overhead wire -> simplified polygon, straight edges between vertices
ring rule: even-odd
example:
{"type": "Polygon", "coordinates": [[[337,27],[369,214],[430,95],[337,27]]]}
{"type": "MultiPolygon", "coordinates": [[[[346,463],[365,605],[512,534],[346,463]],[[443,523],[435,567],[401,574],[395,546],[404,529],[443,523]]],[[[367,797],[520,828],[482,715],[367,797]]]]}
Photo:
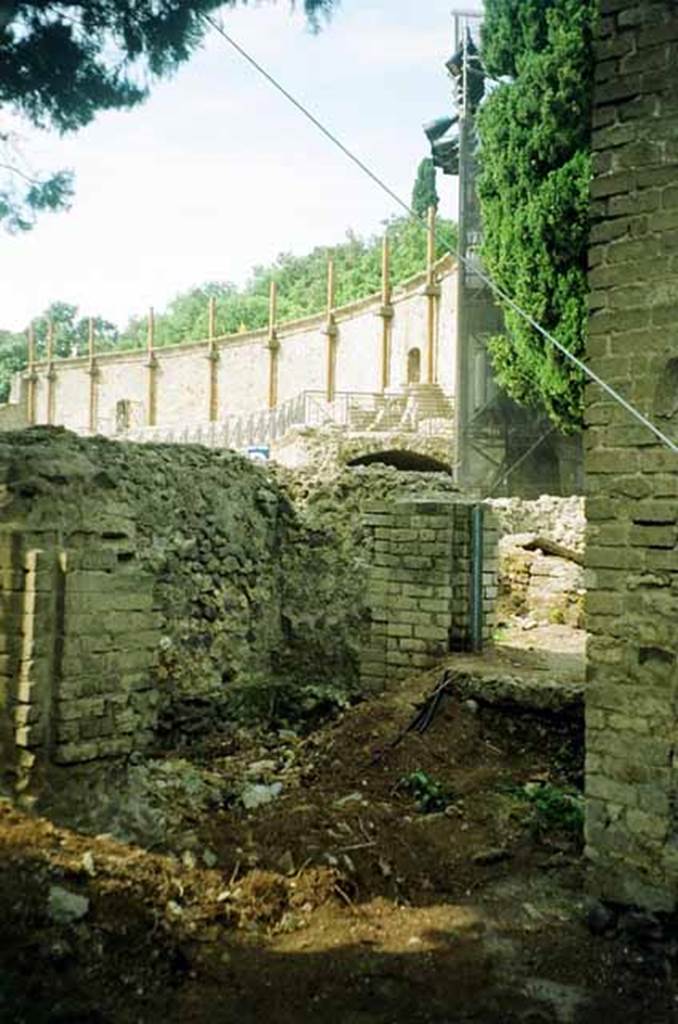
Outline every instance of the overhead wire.
{"type": "MultiPolygon", "coordinates": [[[[502,288],[465,256],[450,245],[445,245],[446,250],[484,283],[500,300],[534,329],[542,337],[593,382],[597,385],[641,424],[654,434],[656,438],[673,452],[678,454],[678,444],[671,439],[612,386],[573,353],[524,309],[502,288]]],[[[270,73],[210,15],[202,14],[203,19],[248,63],[261,75],[318,130],[400,207],[416,220],[421,220],[418,214],[374,171],[361,159],[333,132],[270,73]]]]}

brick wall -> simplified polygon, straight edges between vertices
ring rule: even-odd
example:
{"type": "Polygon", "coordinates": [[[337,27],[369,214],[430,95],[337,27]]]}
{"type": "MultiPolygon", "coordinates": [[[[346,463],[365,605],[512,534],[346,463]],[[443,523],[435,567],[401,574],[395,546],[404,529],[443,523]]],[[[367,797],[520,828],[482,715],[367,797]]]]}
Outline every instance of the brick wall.
{"type": "MultiPolygon", "coordinates": [[[[610,899],[656,907],[674,907],[678,893],[678,707],[678,459],[593,385],[587,393],[587,620],[589,632],[587,718],[587,846],[596,890],[610,899]]],[[[601,0],[593,142],[595,149],[590,258],[591,311],[588,359],[593,369],[620,390],[671,437],[678,438],[678,8],[673,0],[601,0]]]]}
{"type": "MultiPolygon", "coordinates": [[[[374,689],[433,665],[450,651],[468,649],[471,642],[471,520],[474,504],[441,495],[420,500],[406,499],[391,503],[374,503],[363,519],[367,532],[366,553],[369,560],[367,601],[370,609],[370,636],[361,656],[361,678],[364,685],[374,689]]],[[[496,554],[497,534],[491,510],[484,508],[482,528],[482,638],[489,640],[494,626],[493,612],[496,593],[496,554]]]]}

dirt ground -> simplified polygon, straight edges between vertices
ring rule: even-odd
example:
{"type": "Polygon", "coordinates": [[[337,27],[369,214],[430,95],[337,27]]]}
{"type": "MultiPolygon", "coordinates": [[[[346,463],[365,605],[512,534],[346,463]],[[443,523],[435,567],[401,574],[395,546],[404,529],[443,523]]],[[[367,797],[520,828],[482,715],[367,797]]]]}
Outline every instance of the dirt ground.
{"type": "Polygon", "coordinates": [[[191,1024],[204,1021],[240,1024],[382,1024],[471,1022],[536,1024],[626,1021],[656,1024],[678,1020],[671,946],[637,940],[619,926],[598,937],[589,931],[580,832],[568,817],[582,779],[582,723],[577,717],[538,715],[487,706],[446,692],[427,731],[401,734],[440,678],[439,671],[413,679],[385,697],[360,704],[303,739],[290,734],[224,734],[190,751],[193,762],[240,785],[283,786],[276,799],[251,811],[235,800],[192,820],[190,849],[147,851],[102,835],[90,836],[0,804],[0,1020],[5,1024],[191,1024]],[[57,886],[88,898],[77,919],[59,922],[49,910],[50,888],[57,886]]]}

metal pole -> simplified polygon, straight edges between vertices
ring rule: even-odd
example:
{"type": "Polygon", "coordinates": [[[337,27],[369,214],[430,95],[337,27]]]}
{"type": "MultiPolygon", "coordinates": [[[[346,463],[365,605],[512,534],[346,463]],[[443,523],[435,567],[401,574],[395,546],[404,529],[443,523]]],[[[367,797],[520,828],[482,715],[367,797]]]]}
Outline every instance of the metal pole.
{"type": "Polygon", "coordinates": [[[390,387],[390,361],[391,333],[394,311],[391,301],[390,258],[390,246],[387,232],[383,238],[382,255],[382,291],[380,315],[382,319],[381,383],[381,390],[383,394],[390,387]]]}
{"type": "Polygon", "coordinates": [[[268,404],[269,409],[275,409],[278,401],[278,358],[279,344],[277,336],[277,284],[276,280],[271,280],[269,295],[269,324],[268,339],[269,361],[268,404]]]}
{"type": "Polygon", "coordinates": [[[462,104],[459,113],[458,241],[459,252],[462,257],[457,266],[456,354],[455,433],[456,454],[455,463],[455,483],[463,488],[467,481],[467,457],[465,436],[468,414],[468,349],[466,303],[466,267],[464,261],[468,251],[466,200],[468,165],[468,108],[467,69],[468,55],[467,51],[468,33],[457,15],[455,19],[455,32],[463,32],[462,104]]]}
{"type": "Polygon", "coordinates": [[[52,319],[50,318],[47,329],[47,421],[48,425],[53,425],[55,414],[55,387],[56,373],[53,362],[54,356],[54,325],[52,319]]]}
{"type": "Polygon", "coordinates": [[[35,369],[35,339],[33,322],[28,326],[28,377],[27,382],[28,386],[27,401],[27,418],[30,426],[35,425],[36,413],[36,385],[37,375],[35,369]]]}
{"type": "Polygon", "coordinates": [[[90,378],[89,389],[89,399],[88,428],[90,433],[96,433],[97,419],[97,368],[95,358],[95,342],[94,321],[91,316],[88,321],[88,355],[89,359],[88,372],[90,378]]]}
{"type": "Polygon", "coordinates": [[[328,403],[333,402],[335,395],[336,376],[335,371],[337,328],[334,315],[335,303],[335,271],[334,262],[331,258],[328,262],[327,275],[327,324],[326,328],[327,342],[327,362],[326,399],[328,403]]]}
{"type": "Polygon", "coordinates": [[[436,206],[430,206],[428,212],[427,259],[427,282],[425,291],[427,298],[427,341],[426,364],[426,383],[430,385],[435,382],[435,353],[437,304],[440,292],[435,280],[436,222],[436,206]]]}
{"type": "Polygon", "coordinates": [[[207,354],[209,372],[208,391],[208,422],[215,423],[218,417],[218,374],[219,352],[215,341],[216,333],[216,297],[210,296],[208,304],[208,356],[207,354]]]}
{"type": "Polygon", "coordinates": [[[148,374],[147,383],[147,425],[152,427],[157,425],[157,404],[156,371],[157,363],[154,350],[155,330],[155,320],[153,307],[150,307],[148,315],[147,328],[147,354],[148,358],[147,365],[148,374]]]}

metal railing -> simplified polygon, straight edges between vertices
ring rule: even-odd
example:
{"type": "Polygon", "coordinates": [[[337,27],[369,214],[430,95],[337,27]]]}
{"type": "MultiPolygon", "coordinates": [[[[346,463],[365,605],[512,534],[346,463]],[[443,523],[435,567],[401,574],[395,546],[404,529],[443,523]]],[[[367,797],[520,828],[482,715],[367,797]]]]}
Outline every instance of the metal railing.
{"type": "MultiPolygon", "coordinates": [[[[325,392],[318,390],[309,390],[285,401],[275,408],[226,417],[218,422],[172,427],[133,427],[116,435],[122,440],[155,443],[195,443],[212,447],[242,450],[255,446],[270,445],[280,440],[293,429],[318,428],[331,425],[354,431],[391,430],[398,429],[407,401],[406,396],[388,396],[365,392],[337,392],[329,402],[325,392]]],[[[452,423],[435,420],[409,426],[410,431],[429,433],[448,433],[452,423]]]]}

